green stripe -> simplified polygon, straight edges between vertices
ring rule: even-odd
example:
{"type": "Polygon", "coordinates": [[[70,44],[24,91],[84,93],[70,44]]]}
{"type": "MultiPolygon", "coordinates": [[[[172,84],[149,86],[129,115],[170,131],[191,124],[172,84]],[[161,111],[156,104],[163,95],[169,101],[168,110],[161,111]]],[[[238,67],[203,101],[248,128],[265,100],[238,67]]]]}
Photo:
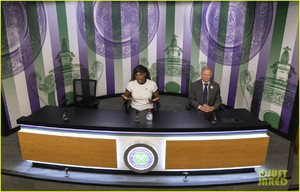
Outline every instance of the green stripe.
{"type": "MultiPolygon", "coordinates": [[[[41,41],[39,29],[38,16],[36,3],[31,3],[30,6],[27,6],[27,17],[29,22],[30,22],[28,26],[30,33],[31,45],[33,46],[37,46],[41,45],[41,41]]],[[[45,77],[45,72],[43,58],[42,50],[41,50],[38,55],[34,62],[34,67],[36,74],[38,74],[43,80],[45,77]]],[[[43,91],[42,92],[43,89],[38,87],[38,91],[39,97],[43,102],[44,104],[48,104],[47,97],[43,91]]],[[[42,82],[41,82],[42,84],[44,83],[42,82]]]]}
{"type": "MultiPolygon", "coordinates": [[[[251,46],[252,37],[252,33],[250,33],[247,37],[248,30],[244,30],[249,26],[252,26],[251,20],[251,16],[252,17],[256,16],[251,14],[253,12],[250,10],[255,10],[256,8],[256,2],[247,2],[247,7],[245,20],[244,27],[243,42],[242,49],[242,53],[246,54],[245,55],[245,59],[248,61],[241,65],[240,64],[239,76],[238,87],[236,95],[236,100],[235,105],[238,106],[243,106],[243,101],[245,97],[245,95],[244,91],[245,91],[244,87],[241,87],[241,81],[243,81],[243,79],[240,79],[240,76],[243,71],[248,70],[249,65],[249,61],[248,60],[250,56],[251,46]]],[[[250,108],[250,103],[248,103],[248,104],[250,108]]]]}
{"type": "MultiPolygon", "coordinates": [[[[166,38],[165,47],[169,46],[171,44],[172,36],[174,35],[175,25],[175,2],[167,2],[166,5],[166,38]]],[[[165,57],[166,58],[167,58],[166,54],[165,57]]]]}
{"type": "MultiPolygon", "coordinates": [[[[121,42],[122,34],[121,36],[122,31],[121,22],[121,2],[112,2],[112,22],[113,38],[115,42],[121,42]]],[[[123,91],[123,83],[122,85],[123,79],[122,60],[123,59],[114,59],[114,69],[115,87],[115,92],[118,92],[123,91]]]]}
{"type": "MultiPolygon", "coordinates": [[[[288,11],[288,7],[289,3],[287,2],[278,2],[276,12],[274,23],[274,27],[271,45],[270,52],[267,69],[266,76],[267,77],[273,77],[273,70],[271,67],[274,63],[280,60],[281,53],[284,34],[287,15],[288,11]]],[[[267,102],[263,100],[264,102],[263,101],[265,107],[262,110],[262,107],[260,111],[267,110],[271,108],[271,102],[267,102]]],[[[280,120],[276,122],[269,122],[272,126],[274,128],[278,129],[279,124],[280,120]]],[[[264,83],[264,87],[263,98],[265,94],[266,95],[268,90],[266,88],[268,82],[266,80],[264,83]]],[[[274,84],[272,90],[274,90],[275,85],[274,84]]]]}
{"type": "MultiPolygon", "coordinates": [[[[221,2],[220,5],[219,23],[218,30],[218,43],[222,45],[225,45],[226,41],[227,25],[228,20],[228,16],[229,2],[221,2]]],[[[223,64],[220,64],[216,62],[215,65],[215,72],[214,79],[216,82],[220,82],[220,86],[222,86],[222,78],[223,64]]],[[[216,58],[222,58],[218,60],[221,61],[223,61],[224,55],[224,49],[222,50],[217,50],[216,56],[218,57],[216,58]]]]}
{"type": "MultiPolygon", "coordinates": [[[[69,41],[67,24],[66,11],[65,2],[56,2],[57,16],[58,28],[59,32],[59,36],[61,51],[64,51],[67,48],[65,47],[66,45],[68,50],[69,48],[69,41]]],[[[70,87],[72,79],[67,75],[72,75],[69,73],[67,73],[68,68],[65,68],[63,65],[62,71],[63,70],[65,90],[66,92],[68,84],[70,89],[70,87]]]]}
{"type": "MultiPolygon", "coordinates": [[[[147,29],[144,34],[139,34],[140,37],[139,48],[141,51],[141,45],[146,44],[140,41],[143,40],[147,41],[147,45],[148,43],[148,2],[139,2],[140,10],[139,14],[139,18],[143,18],[143,25],[147,26],[147,29]],[[141,37],[142,35],[142,39],[141,37]]],[[[141,58],[148,58],[148,48],[147,46],[144,50],[139,53],[139,57],[141,61],[141,58]]],[[[141,20],[140,22],[139,20],[140,25],[142,24],[141,20]]]]}
{"type": "Polygon", "coordinates": [[[58,25],[60,45],[62,51],[63,49],[63,40],[67,40],[65,42],[68,48],[69,46],[68,30],[67,25],[66,12],[65,3],[63,2],[56,2],[57,16],[58,25]]]}
{"type": "MultiPolygon", "coordinates": [[[[193,74],[191,73],[194,71],[190,70],[190,74],[189,87],[194,80],[195,80],[197,72],[198,72],[199,56],[199,46],[200,42],[201,32],[200,30],[192,30],[198,32],[199,32],[199,39],[195,40],[194,37],[192,41],[191,54],[191,67],[193,67],[195,71],[194,70],[195,74],[193,74]]],[[[201,24],[202,2],[194,2],[193,5],[193,14],[192,27],[196,29],[201,29],[201,24]],[[201,16],[197,18],[197,15],[201,16]]]]}
{"type": "MultiPolygon", "coordinates": [[[[84,6],[85,18],[86,16],[85,20],[87,21],[89,20],[91,24],[90,26],[86,26],[86,30],[89,31],[85,34],[88,36],[90,36],[90,38],[95,39],[95,32],[93,22],[94,24],[93,7],[93,2],[84,2],[84,6]]],[[[93,44],[93,41],[89,41],[89,46],[87,46],[88,61],[89,77],[90,75],[92,70],[92,66],[93,64],[96,60],[96,54],[94,50],[96,50],[96,46],[94,42],[93,44]]]]}
{"type": "Polygon", "coordinates": [[[60,34],[61,48],[62,46],[62,39],[64,39],[64,38],[68,40],[68,30],[67,25],[66,10],[65,3],[63,2],[56,2],[57,16],[58,22],[59,36],[60,34]]]}
{"type": "MultiPolygon", "coordinates": [[[[96,60],[96,44],[91,41],[90,42],[89,46],[87,46],[88,62],[89,74],[89,78],[91,78],[92,79],[97,77],[91,76],[92,71],[93,73],[93,64],[96,60]],[[92,43],[94,44],[91,44],[92,43]],[[91,46],[93,47],[90,47],[91,46]]],[[[94,15],[93,11],[94,7],[93,6],[93,2],[84,2],[84,10],[86,18],[87,19],[92,20],[94,19],[94,15]]],[[[90,36],[86,38],[88,39],[90,38],[95,40],[95,32],[94,25],[89,25],[91,26],[86,26],[88,31],[89,32],[85,35],[90,36]]]]}
{"type": "Polygon", "coordinates": [[[269,68],[273,65],[274,62],[279,61],[281,51],[282,51],[281,47],[282,45],[284,34],[285,27],[289,3],[287,2],[278,2],[276,12],[274,24],[274,28],[273,33],[271,46],[269,59],[268,64],[268,68],[266,76],[268,77],[272,77],[273,73],[273,69],[269,68]]]}

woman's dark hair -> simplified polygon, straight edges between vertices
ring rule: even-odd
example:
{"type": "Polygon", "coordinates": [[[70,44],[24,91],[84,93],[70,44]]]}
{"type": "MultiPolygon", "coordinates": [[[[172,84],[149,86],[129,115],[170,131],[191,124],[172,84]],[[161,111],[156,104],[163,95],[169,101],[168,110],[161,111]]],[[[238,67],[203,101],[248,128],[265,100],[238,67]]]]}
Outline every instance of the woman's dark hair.
{"type": "Polygon", "coordinates": [[[148,70],[145,66],[141,65],[137,65],[134,69],[132,74],[131,81],[135,80],[135,75],[137,72],[146,73],[146,74],[145,78],[151,80],[150,72],[148,70]]]}

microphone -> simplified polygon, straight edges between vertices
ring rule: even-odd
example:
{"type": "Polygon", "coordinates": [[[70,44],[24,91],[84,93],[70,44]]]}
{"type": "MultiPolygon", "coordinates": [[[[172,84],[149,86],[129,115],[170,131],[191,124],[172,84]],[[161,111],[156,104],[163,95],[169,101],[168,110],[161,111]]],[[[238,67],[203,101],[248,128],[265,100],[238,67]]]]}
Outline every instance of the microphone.
{"type": "Polygon", "coordinates": [[[136,118],[135,123],[138,123],[136,124],[140,123],[139,118],[139,110],[136,110],[136,118]]]}

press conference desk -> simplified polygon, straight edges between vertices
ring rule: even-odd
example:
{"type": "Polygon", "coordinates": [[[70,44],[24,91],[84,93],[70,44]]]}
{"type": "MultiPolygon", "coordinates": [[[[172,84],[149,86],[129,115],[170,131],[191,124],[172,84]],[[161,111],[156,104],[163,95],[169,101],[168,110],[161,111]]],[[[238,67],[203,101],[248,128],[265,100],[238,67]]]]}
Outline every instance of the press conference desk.
{"type": "Polygon", "coordinates": [[[39,163],[107,170],[119,172],[131,170],[138,173],[145,173],[151,171],[165,172],[180,171],[198,171],[251,168],[264,164],[268,147],[269,139],[267,132],[269,124],[258,119],[245,109],[239,109],[220,111],[209,114],[198,111],[161,111],[154,113],[153,124],[145,124],[143,113],[139,115],[140,123],[135,123],[135,115],[129,115],[120,110],[106,110],[70,108],[64,108],[52,106],[46,106],[27,117],[21,117],[17,121],[21,128],[18,134],[23,159],[39,163]],[[212,123],[212,115],[217,116],[217,123],[212,123]],[[68,121],[63,120],[62,116],[67,111],[68,121]]]}

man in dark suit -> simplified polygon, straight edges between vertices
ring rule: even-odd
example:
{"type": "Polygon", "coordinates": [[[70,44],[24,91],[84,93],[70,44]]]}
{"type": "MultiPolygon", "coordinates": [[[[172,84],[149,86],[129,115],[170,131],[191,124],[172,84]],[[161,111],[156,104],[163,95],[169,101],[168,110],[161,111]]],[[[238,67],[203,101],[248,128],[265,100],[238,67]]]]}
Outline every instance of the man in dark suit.
{"type": "Polygon", "coordinates": [[[202,68],[201,73],[202,78],[199,80],[191,84],[190,92],[189,93],[188,108],[195,110],[200,110],[206,112],[210,112],[214,110],[218,110],[222,102],[221,96],[220,93],[220,88],[218,83],[213,81],[211,79],[213,72],[212,68],[208,66],[206,66],[202,68]]]}

